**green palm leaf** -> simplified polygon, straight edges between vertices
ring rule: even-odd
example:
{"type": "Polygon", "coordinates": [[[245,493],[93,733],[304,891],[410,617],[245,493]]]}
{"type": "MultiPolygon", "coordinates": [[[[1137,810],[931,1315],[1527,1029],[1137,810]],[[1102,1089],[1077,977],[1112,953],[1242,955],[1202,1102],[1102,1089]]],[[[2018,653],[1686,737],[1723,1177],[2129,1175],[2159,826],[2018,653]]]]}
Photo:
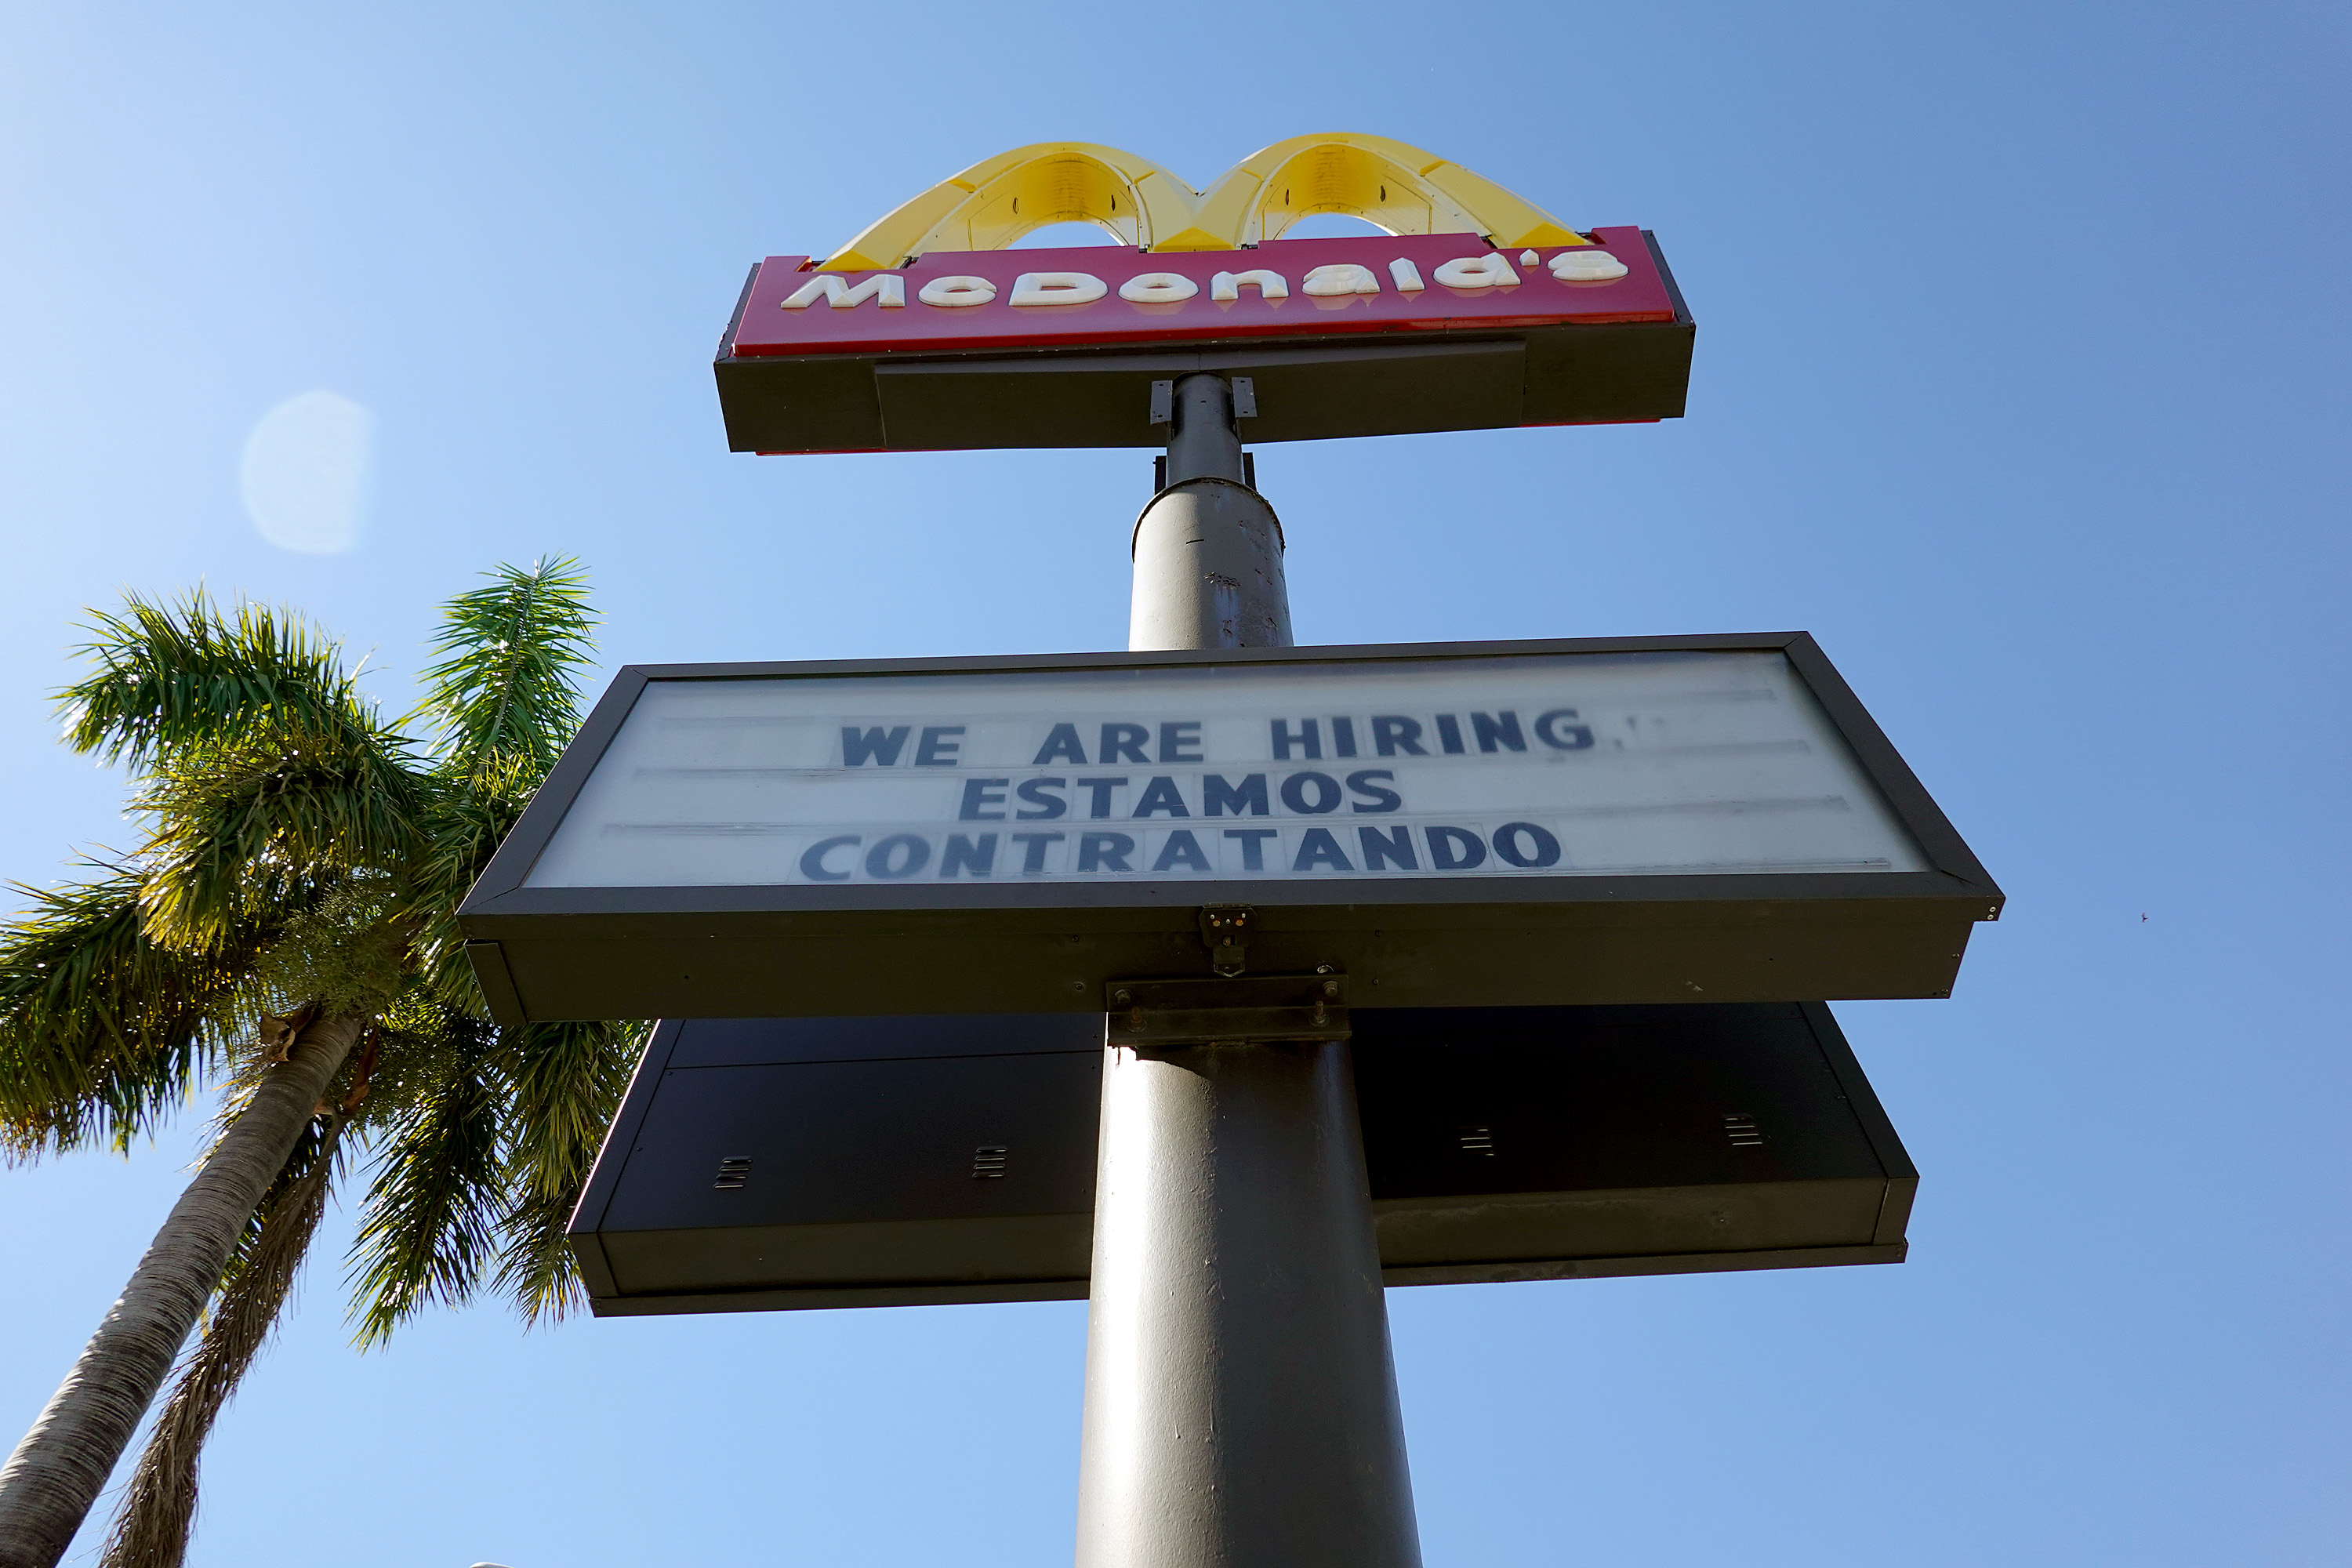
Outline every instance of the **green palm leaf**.
{"type": "Polygon", "coordinates": [[[644,1026],[602,1022],[536,1025],[513,1033],[515,1060],[510,1069],[514,1131],[507,1171],[507,1188],[515,1197],[500,1226],[505,1239],[495,1283],[514,1299],[528,1321],[559,1320],[579,1301],[579,1284],[565,1230],[647,1033],[644,1026]]]}
{"type": "Polygon", "coordinates": [[[427,693],[417,712],[439,730],[446,771],[464,778],[487,768],[519,763],[535,788],[580,725],[574,675],[590,661],[594,618],[586,601],[586,578],[575,560],[561,558],[524,569],[506,566],[490,573],[491,584],[459,595],[447,605],[433,647],[444,658],[423,673],[427,693]]]}
{"type": "Polygon", "coordinates": [[[152,934],[180,946],[209,951],[231,941],[242,925],[273,910],[299,908],[358,873],[397,879],[417,855],[427,786],[409,765],[399,736],[355,726],[332,735],[261,731],[236,744],[212,745],[182,752],[155,773],[136,803],[156,825],[145,850],[143,908],[152,934]]]}
{"type": "Polygon", "coordinates": [[[121,615],[96,614],[89,626],[95,636],[81,650],[96,667],[88,676],[58,694],[68,722],[67,740],[77,750],[142,768],[173,749],[243,740],[257,721],[285,730],[334,736],[351,728],[371,729],[352,677],[341,668],[339,645],[278,610],[241,601],[226,613],[200,587],[174,605],[130,595],[121,615]]]}
{"type": "Polygon", "coordinates": [[[252,951],[231,945],[194,953],[158,944],[148,933],[141,917],[142,881],[131,868],[91,863],[94,879],[49,889],[14,888],[31,910],[0,929],[0,1138],[16,1154],[70,1149],[102,1140],[122,1150],[186,1099],[203,1074],[215,1066],[251,969],[252,951]]]}
{"type": "Polygon", "coordinates": [[[529,803],[540,775],[512,763],[505,767],[481,767],[472,778],[458,780],[436,774],[421,835],[424,848],[407,868],[409,899],[415,912],[414,956],[418,970],[446,1006],[486,1016],[456,919],[457,909],[529,803]]]}
{"type": "Polygon", "coordinates": [[[504,1206],[499,1191],[505,1112],[497,1075],[498,1041],[493,1026],[462,1015],[451,1015],[444,1021],[432,1069],[419,1075],[411,1104],[394,1116],[377,1149],[378,1168],[352,1252],[354,1300],[362,1345],[376,1344],[427,1301],[456,1305],[470,1300],[496,1250],[496,1227],[504,1206]]]}

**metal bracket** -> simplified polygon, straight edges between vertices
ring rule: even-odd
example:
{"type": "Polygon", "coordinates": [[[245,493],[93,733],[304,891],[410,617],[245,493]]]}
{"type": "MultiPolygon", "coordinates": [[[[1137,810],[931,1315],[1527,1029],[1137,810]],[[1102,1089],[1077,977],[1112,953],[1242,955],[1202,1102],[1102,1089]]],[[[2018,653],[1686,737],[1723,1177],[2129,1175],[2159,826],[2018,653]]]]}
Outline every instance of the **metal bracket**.
{"type": "Polygon", "coordinates": [[[1149,424],[1154,426],[1170,425],[1172,421],[1173,379],[1152,380],[1150,390],[1150,410],[1149,424]]]}
{"type": "Polygon", "coordinates": [[[1218,976],[1230,978],[1244,973],[1247,936],[1254,921],[1255,909],[1245,905],[1212,905],[1200,908],[1199,922],[1202,938],[1210,950],[1211,971],[1218,976]]]}
{"type": "Polygon", "coordinates": [[[1335,973],[1244,977],[1241,979],[1115,980],[1107,984],[1108,1039],[1110,1044],[1166,1047],[1224,1043],[1340,1040],[1350,1034],[1345,975],[1335,973]]]}
{"type": "Polygon", "coordinates": [[[1257,417],[1258,411],[1253,376],[1234,376],[1229,380],[1233,414],[1235,419],[1257,417]]]}

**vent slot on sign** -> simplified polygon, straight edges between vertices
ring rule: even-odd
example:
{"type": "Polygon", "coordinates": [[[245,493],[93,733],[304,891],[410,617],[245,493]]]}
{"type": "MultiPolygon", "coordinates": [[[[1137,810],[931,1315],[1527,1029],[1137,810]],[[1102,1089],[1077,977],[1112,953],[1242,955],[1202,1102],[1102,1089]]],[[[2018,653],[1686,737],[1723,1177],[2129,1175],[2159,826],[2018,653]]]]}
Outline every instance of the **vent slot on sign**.
{"type": "Polygon", "coordinates": [[[713,1188],[720,1190],[739,1189],[744,1186],[753,1162],[751,1157],[725,1157],[720,1163],[713,1188]]]}
{"type": "Polygon", "coordinates": [[[1006,1174],[1009,1153],[1007,1146],[986,1145],[978,1147],[974,1152],[971,1173],[974,1180],[1003,1178],[1006,1174]]]}
{"type": "Polygon", "coordinates": [[[1724,1125],[1730,1142],[1736,1147],[1754,1147],[1763,1145],[1765,1139],[1754,1119],[1748,1115],[1735,1114],[1723,1117],[1724,1125]]]}
{"type": "Polygon", "coordinates": [[[1496,1153],[1491,1128],[1487,1125],[1476,1125],[1462,1128],[1458,1135],[1460,1147],[1465,1152],[1491,1159],[1496,1153]]]}

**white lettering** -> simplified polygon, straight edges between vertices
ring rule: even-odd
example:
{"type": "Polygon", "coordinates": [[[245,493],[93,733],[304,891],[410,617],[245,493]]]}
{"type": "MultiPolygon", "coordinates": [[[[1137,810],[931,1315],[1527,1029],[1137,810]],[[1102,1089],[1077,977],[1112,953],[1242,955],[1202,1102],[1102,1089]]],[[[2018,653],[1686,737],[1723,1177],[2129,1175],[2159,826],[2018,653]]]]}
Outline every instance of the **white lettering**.
{"type": "Polygon", "coordinates": [[[1551,274],[1561,281],[1609,281],[1627,276],[1629,270],[1625,265],[1608,251],[1595,247],[1563,251],[1554,257],[1550,266],[1551,274]]]}
{"type": "Polygon", "coordinates": [[[821,297],[825,299],[833,309],[848,309],[872,298],[882,307],[893,308],[905,306],[903,280],[898,274],[877,273],[854,288],[846,286],[839,274],[820,273],[782,302],[784,309],[800,310],[808,308],[821,297]]]}
{"type": "Polygon", "coordinates": [[[1261,268],[1248,270],[1238,274],[1220,271],[1213,275],[1211,290],[1213,300],[1223,302],[1238,300],[1240,288],[1246,285],[1256,285],[1264,300],[1277,300],[1286,298],[1289,292],[1286,280],[1276,272],[1261,268]]]}
{"type": "Polygon", "coordinates": [[[1135,303],[1177,303],[1194,298],[1200,290],[1197,282],[1178,274],[1162,271],[1139,275],[1121,285],[1118,291],[1120,299],[1135,303]]]}
{"type": "Polygon", "coordinates": [[[1490,252],[1484,257],[1454,258],[1438,266],[1433,275],[1436,282],[1443,286],[1459,289],[1476,289],[1520,283],[1520,279],[1499,252],[1490,252]]]}
{"type": "Polygon", "coordinates": [[[1103,298],[1109,290],[1102,279],[1082,272],[1058,271],[1021,274],[1015,280],[1010,302],[1013,306],[1067,306],[1089,303],[1103,298]]]}
{"type": "Polygon", "coordinates": [[[1416,266],[1409,259],[1401,258],[1390,262],[1390,272],[1395,287],[1401,292],[1415,292],[1424,290],[1425,285],[1416,266]]]}
{"type": "Polygon", "coordinates": [[[1330,297],[1360,294],[1378,294],[1381,288],[1370,269],[1357,263],[1320,265],[1307,273],[1302,286],[1304,293],[1311,297],[1330,297]]]}
{"type": "Polygon", "coordinates": [[[954,275],[937,279],[924,285],[917,296],[920,302],[940,308],[961,308],[982,305],[993,300],[997,294],[996,285],[984,279],[969,275],[954,275]]]}

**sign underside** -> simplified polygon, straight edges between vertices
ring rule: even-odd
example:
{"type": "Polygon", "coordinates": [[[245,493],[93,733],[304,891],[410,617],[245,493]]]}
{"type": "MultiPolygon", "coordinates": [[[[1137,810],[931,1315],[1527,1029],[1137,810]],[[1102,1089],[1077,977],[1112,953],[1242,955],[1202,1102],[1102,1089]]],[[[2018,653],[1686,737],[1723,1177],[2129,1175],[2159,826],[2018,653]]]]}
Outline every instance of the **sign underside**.
{"type": "MultiPolygon", "coordinates": [[[[574,1216],[571,1238],[599,1315],[1081,1298],[1088,1292],[1102,1052],[1100,1019],[1050,1016],[670,1022],[657,1031],[574,1216]]],[[[1355,1015],[1354,1075],[1384,1276],[1393,1285],[1898,1262],[1916,1174],[1826,1006],[1780,1005],[1362,1011],[1355,1015]]]]}

